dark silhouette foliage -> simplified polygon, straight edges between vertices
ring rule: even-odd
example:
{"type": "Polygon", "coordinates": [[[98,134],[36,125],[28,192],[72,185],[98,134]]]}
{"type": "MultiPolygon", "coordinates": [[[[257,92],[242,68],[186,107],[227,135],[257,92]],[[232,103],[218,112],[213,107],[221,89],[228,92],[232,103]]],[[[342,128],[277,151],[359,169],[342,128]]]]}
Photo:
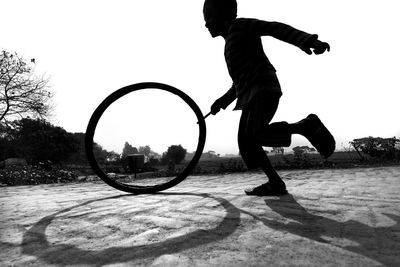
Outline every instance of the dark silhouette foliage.
{"type": "Polygon", "coordinates": [[[395,137],[387,138],[378,137],[374,137],[370,136],[370,137],[359,138],[352,141],[350,143],[354,148],[362,159],[366,159],[363,153],[373,158],[384,160],[400,160],[400,140],[395,137]]]}
{"type": "Polygon", "coordinates": [[[51,161],[53,163],[59,163],[67,159],[70,155],[78,150],[78,144],[72,134],[67,132],[63,128],[55,126],[42,119],[36,119],[24,118],[17,121],[13,121],[7,135],[4,140],[13,147],[12,154],[22,158],[25,158],[29,163],[34,165],[43,162],[51,161]]]}
{"type": "Polygon", "coordinates": [[[178,164],[183,161],[187,152],[186,148],[185,150],[181,145],[173,145],[169,147],[165,153],[164,151],[161,161],[164,164],[168,164],[171,160],[174,164],[178,164]]]}
{"type": "Polygon", "coordinates": [[[139,152],[137,148],[132,146],[132,145],[127,142],[125,142],[121,156],[121,158],[125,159],[128,155],[133,154],[138,154],[139,152]]]}

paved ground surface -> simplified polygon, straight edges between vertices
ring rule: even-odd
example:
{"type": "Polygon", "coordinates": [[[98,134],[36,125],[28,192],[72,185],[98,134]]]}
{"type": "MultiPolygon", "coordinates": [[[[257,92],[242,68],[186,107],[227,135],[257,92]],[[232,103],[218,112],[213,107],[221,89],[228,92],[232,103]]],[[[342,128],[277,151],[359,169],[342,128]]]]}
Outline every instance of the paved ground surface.
{"type": "Polygon", "coordinates": [[[400,167],[394,167],[360,169],[301,171],[281,171],[282,175],[287,183],[290,194],[282,197],[250,197],[243,194],[243,188],[257,185],[265,180],[261,173],[253,173],[190,177],[178,186],[159,194],[138,196],[126,194],[101,183],[9,187],[0,189],[0,266],[63,266],[67,265],[90,266],[292,266],[400,266],[400,167]]]}

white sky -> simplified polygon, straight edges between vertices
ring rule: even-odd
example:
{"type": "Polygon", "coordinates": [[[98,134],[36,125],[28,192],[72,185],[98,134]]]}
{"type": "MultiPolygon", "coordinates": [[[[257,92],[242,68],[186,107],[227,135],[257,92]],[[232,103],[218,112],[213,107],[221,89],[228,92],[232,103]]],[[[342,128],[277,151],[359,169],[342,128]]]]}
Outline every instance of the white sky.
{"type": "MultiPolygon", "coordinates": [[[[212,39],[204,25],[202,10],[203,0],[136,0],[90,1],[0,0],[1,15],[0,20],[1,29],[0,48],[16,52],[28,59],[36,58],[36,73],[50,76],[56,107],[53,122],[71,132],[84,132],[91,114],[99,103],[112,92],[124,86],[139,82],[151,81],[169,84],[185,92],[198,104],[204,114],[208,113],[210,105],[230,87],[231,81],[224,62],[223,51],[224,42],[222,38],[212,39]]],[[[280,21],[307,32],[319,34],[320,40],[330,42],[332,52],[318,56],[308,56],[299,49],[269,37],[263,37],[264,50],[278,72],[284,94],[274,121],[296,122],[311,113],[316,113],[336,137],[338,150],[353,139],[366,136],[399,137],[400,83],[398,76],[400,57],[399,17],[398,13],[400,4],[395,0],[372,1],[368,0],[336,1],[294,0],[267,1],[263,0],[238,0],[238,15],[272,21],[280,21]]],[[[125,140],[136,146],[149,145],[160,154],[171,144],[180,143],[190,151],[197,143],[196,120],[180,116],[186,106],[164,94],[153,94],[151,100],[143,95],[139,102],[139,93],[118,102],[106,113],[96,137],[103,146],[120,152],[125,140]],[[151,124],[145,125],[138,119],[156,115],[151,124]]],[[[236,135],[240,112],[232,110],[232,104],[227,110],[207,119],[207,138],[205,151],[214,150],[222,155],[228,153],[237,153],[236,135]]],[[[306,139],[294,135],[293,145],[308,145],[306,139]]]]}

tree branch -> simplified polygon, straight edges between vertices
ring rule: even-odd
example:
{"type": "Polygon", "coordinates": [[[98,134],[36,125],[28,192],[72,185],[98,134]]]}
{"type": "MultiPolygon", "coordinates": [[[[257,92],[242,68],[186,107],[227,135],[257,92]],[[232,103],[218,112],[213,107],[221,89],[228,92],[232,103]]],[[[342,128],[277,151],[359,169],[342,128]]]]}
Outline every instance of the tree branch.
{"type": "Polygon", "coordinates": [[[47,116],[50,108],[49,101],[52,95],[47,89],[48,80],[43,78],[37,78],[32,75],[32,68],[25,62],[23,58],[19,56],[15,53],[11,53],[3,50],[0,56],[0,90],[0,106],[2,109],[0,115],[0,122],[4,121],[8,121],[7,117],[10,118],[17,116],[22,117],[28,115],[38,116],[40,117],[47,116]]]}

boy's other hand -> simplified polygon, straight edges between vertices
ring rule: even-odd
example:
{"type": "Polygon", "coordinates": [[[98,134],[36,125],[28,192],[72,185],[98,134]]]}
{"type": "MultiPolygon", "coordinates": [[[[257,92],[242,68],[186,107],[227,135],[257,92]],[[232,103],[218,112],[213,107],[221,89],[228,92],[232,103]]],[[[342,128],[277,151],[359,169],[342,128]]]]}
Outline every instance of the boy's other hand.
{"type": "Polygon", "coordinates": [[[328,43],[319,41],[318,39],[314,44],[315,45],[311,48],[314,48],[313,52],[317,55],[324,53],[326,51],[330,52],[330,47],[328,43]]]}
{"type": "Polygon", "coordinates": [[[217,100],[212,104],[211,109],[211,114],[215,115],[221,110],[222,106],[220,101],[217,100]]]}
{"type": "Polygon", "coordinates": [[[328,43],[317,40],[315,42],[310,45],[311,46],[303,50],[309,55],[313,55],[311,54],[313,53],[317,55],[322,54],[326,51],[330,52],[330,46],[328,43]]]}

